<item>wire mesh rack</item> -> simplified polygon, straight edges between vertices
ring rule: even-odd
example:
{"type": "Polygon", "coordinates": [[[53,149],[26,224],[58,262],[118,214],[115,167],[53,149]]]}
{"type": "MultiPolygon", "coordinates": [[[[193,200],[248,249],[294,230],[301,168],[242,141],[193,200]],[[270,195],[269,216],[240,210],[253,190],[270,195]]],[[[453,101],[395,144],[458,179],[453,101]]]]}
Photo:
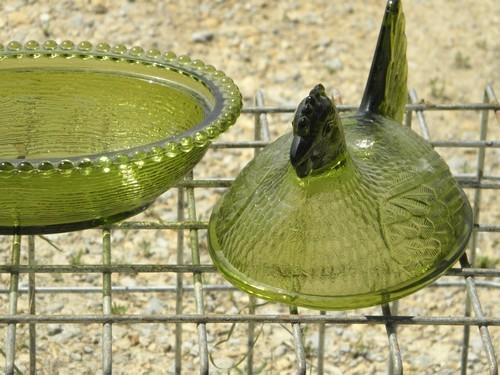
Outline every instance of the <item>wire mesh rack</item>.
{"type": "MultiPolygon", "coordinates": [[[[66,264],[44,264],[37,256],[38,244],[52,240],[44,237],[14,235],[10,240],[10,259],[0,266],[0,296],[4,297],[5,307],[0,312],[0,328],[5,330],[4,348],[0,353],[5,359],[5,374],[52,372],[45,367],[51,354],[44,349],[55,333],[46,334],[45,326],[52,324],[85,326],[98,325],[100,333],[94,342],[101,349],[88,353],[93,358],[90,373],[111,374],[116,368],[114,358],[119,354],[113,332],[121,326],[156,324],[168,327],[162,334],[170,338],[169,348],[151,347],[159,357],[168,358],[164,373],[205,373],[223,371],[214,363],[220,342],[213,339],[222,328],[229,337],[235,326],[240,327],[243,339],[232,344],[240,346],[240,360],[230,366],[237,373],[265,373],[269,369],[260,362],[270,349],[256,345],[263,328],[270,325],[279,325],[289,332],[290,338],[287,350],[276,357],[288,355],[289,363],[286,372],[330,374],[331,353],[342,350],[338,345],[331,345],[330,332],[336,327],[375,326],[384,328],[385,333],[380,331],[379,349],[385,353],[384,366],[390,374],[403,374],[405,345],[401,345],[402,327],[454,326],[463,330],[460,341],[455,343],[460,352],[457,366],[464,375],[470,367],[469,351],[471,335],[479,333],[485,368],[491,374],[499,373],[494,344],[500,339],[490,332],[500,325],[500,309],[498,305],[500,269],[488,264],[478,265],[476,251],[479,235],[494,236],[500,234],[500,225],[481,222],[482,192],[500,190],[500,174],[488,173],[486,152],[500,148],[500,140],[488,139],[488,126],[492,121],[497,127],[500,122],[500,108],[492,86],[485,87],[483,101],[475,104],[449,104],[433,105],[420,102],[414,89],[410,93],[404,125],[411,126],[416,119],[416,130],[434,146],[442,149],[475,149],[475,171],[454,176],[470,196],[475,216],[474,229],[467,252],[456,266],[448,271],[447,276],[425,289],[444,289],[457,288],[461,291],[454,314],[438,315],[421,313],[399,314],[397,302],[366,311],[338,313],[284,307],[278,304],[265,304],[238,291],[220,277],[206,255],[206,231],[208,222],[197,215],[199,194],[214,194],[212,188],[221,191],[230,186],[234,176],[225,178],[197,178],[191,173],[173,191],[176,209],[175,218],[141,221],[133,219],[93,231],[99,243],[101,261],[88,264],[73,261],[66,264]],[[136,234],[142,231],[173,232],[176,236],[175,253],[158,262],[138,263],[116,260],[115,254],[122,250],[112,246],[115,233],[128,231],[136,234]],[[427,113],[432,111],[470,113],[479,113],[479,140],[433,140],[430,135],[427,113]],[[97,302],[99,313],[73,313],[62,314],[39,308],[41,295],[102,296],[97,302]],[[172,303],[175,308],[163,313],[131,313],[118,309],[114,300],[133,293],[142,295],[156,293],[172,303]],[[77,274],[102,276],[99,285],[47,286],[43,275],[77,274]],[[116,275],[138,275],[155,273],[162,282],[152,285],[120,285],[112,278],[116,275]],[[486,314],[478,291],[485,287],[491,293],[489,299],[497,302],[492,315],[486,314]],[[219,299],[228,295],[244,304],[243,308],[224,310],[219,299]],[[193,363],[186,363],[186,346],[188,341],[195,346],[193,363]],[[19,308],[20,298],[27,298],[27,308],[19,308]],[[306,339],[312,337],[316,344],[311,351],[306,339]],[[208,295],[216,306],[207,309],[208,295]],[[19,333],[19,329],[26,329],[26,336],[19,333]]],[[[273,115],[292,114],[294,107],[265,106],[263,92],[256,93],[254,104],[245,107],[242,117],[255,118],[254,137],[232,141],[219,141],[210,147],[222,154],[232,149],[258,150],[271,142],[272,126],[270,119],[273,115]]],[[[354,110],[354,106],[340,105],[340,111],[354,110]]],[[[161,334],[153,330],[150,335],[161,334]]]]}

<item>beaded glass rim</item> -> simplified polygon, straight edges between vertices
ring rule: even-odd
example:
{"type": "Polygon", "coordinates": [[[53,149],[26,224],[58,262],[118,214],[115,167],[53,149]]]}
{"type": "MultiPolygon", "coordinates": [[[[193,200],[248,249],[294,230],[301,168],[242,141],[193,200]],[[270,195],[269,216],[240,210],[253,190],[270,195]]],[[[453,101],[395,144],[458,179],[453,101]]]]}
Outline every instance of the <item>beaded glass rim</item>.
{"type": "Polygon", "coordinates": [[[164,155],[172,158],[182,153],[187,153],[195,147],[203,148],[235,122],[241,110],[242,102],[240,91],[234,82],[222,72],[198,59],[193,60],[187,55],[178,56],[171,51],[163,52],[154,48],[147,50],[137,46],[129,48],[122,44],[112,46],[107,43],[99,43],[94,45],[88,41],[83,41],[77,44],[68,40],[58,43],[52,39],[41,43],[32,40],[23,44],[16,41],[11,41],[6,45],[0,44],[0,62],[7,58],[40,58],[44,57],[69,59],[78,57],[88,59],[119,61],[152,66],[162,69],[166,69],[190,78],[206,86],[215,99],[215,104],[213,110],[209,111],[202,121],[184,132],[147,144],[120,150],[65,158],[27,159],[0,159],[0,172],[14,171],[25,172],[31,172],[37,170],[41,172],[57,169],[66,171],[76,168],[87,168],[99,164],[123,164],[129,161],[140,161],[149,157],[153,158],[164,155]]]}

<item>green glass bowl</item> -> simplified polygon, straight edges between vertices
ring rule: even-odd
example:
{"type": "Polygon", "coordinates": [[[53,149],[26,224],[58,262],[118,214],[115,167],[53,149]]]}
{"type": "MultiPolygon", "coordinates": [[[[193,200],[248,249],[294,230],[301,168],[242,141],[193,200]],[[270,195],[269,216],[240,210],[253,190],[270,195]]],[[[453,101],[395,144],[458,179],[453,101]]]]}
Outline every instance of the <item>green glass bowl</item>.
{"type": "Polygon", "coordinates": [[[241,107],[241,95],[233,81],[215,68],[200,61],[168,52],[163,54],[154,49],[147,51],[139,47],[128,49],[122,45],[112,46],[102,43],[94,46],[88,42],[74,43],[48,41],[42,44],[32,41],[23,45],[15,41],[0,47],[0,79],[2,86],[0,99],[0,233],[49,233],[88,228],[121,220],[143,210],[194,167],[204,154],[210,142],[237,120],[241,107]]]}

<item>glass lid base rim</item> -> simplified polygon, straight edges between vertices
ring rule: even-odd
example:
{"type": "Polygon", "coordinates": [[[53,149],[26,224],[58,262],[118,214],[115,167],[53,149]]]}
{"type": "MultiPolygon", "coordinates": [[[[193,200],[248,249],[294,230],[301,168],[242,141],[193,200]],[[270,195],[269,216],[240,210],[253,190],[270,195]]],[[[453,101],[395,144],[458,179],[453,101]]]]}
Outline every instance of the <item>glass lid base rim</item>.
{"type": "MultiPolygon", "coordinates": [[[[460,257],[464,254],[472,232],[472,228],[469,224],[465,235],[453,254],[440,268],[434,269],[416,279],[394,287],[388,290],[382,290],[378,292],[353,295],[327,296],[308,294],[292,293],[286,290],[269,286],[251,279],[234,268],[226,259],[220,249],[216,233],[214,221],[210,220],[208,231],[208,249],[212,260],[215,266],[230,283],[249,294],[274,302],[279,302],[294,306],[298,306],[320,310],[344,310],[371,307],[403,298],[424,288],[435,281],[457,262],[460,257]]],[[[472,209],[469,202],[465,200],[467,206],[466,211],[468,216],[472,217],[472,209]]],[[[223,199],[214,208],[212,216],[217,215],[223,199]]]]}

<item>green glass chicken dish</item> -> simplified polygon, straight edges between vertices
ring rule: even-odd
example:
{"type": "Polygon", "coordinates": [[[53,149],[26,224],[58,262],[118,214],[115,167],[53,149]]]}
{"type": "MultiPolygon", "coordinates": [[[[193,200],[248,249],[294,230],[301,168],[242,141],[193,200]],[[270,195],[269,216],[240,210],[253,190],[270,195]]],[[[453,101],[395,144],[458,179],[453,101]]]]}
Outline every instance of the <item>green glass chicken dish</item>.
{"type": "Polygon", "coordinates": [[[176,56],[170,52],[163,54],[156,50],[146,51],[139,47],[128,49],[121,45],[113,47],[103,43],[94,46],[86,41],[76,45],[69,41],[58,44],[52,40],[42,44],[32,41],[22,45],[14,41],[0,48],[0,79],[2,86],[0,97],[0,233],[46,233],[82,229],[123,219],[141,211],[194,167],[204,154],[210,142],[236,121],[241,105],[240,93],[233,81],[211,66],[185,56],[176,56]]]}
{"type": "Polygon", "coordinates": [[[299,105],[292,122],[293,132],[283,136],[267,147],[243,170],[213,212],[209,226],[210,251],[214,262],[227,279],[243,290],[266,299],[319,309],[348,309],[384,303],[412,293],[433,281],[450,267],[462,254],[471,232],[472,214],[466,197],[452,176],[447,165],[426,141],[401,124],[406,96],[406,43],[404,33],[404,18],[400,1],[389,1],[386,10],[366,90],[358,112],[341,118],[333,102],[326,95],[323,85],[317,85],[299,105]]]}

